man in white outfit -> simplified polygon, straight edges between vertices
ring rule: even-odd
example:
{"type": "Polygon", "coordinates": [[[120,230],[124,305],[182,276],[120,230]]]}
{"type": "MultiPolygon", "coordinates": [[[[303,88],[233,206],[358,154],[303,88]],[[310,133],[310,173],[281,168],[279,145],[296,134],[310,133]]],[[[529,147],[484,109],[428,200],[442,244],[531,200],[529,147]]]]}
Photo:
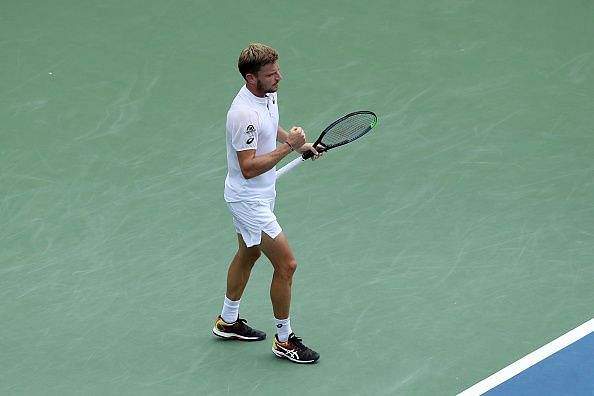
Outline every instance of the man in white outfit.
{"type": "Polygon", "coordinates": [[[272,351],[276,356],[299,363],[315,363],[319,358],[319,354],[303,344],[301,339],[292,332],[290,321],[290,310],[292,278],[297,266],[292,250],[273,212],[276,193],[275,188],[277,163],[294,150],[300,153],[312,151],[316,159],[319,154],[312,144],[306,142],[305,133],[301,127],[294,127],[288,132],[279,126],[277,91],[282,78],[279,67],[277,50],[262,44],[251,44],[241,52],[238,63],[239,70],[246,82],[233,101],[227,115],[226,134],[228,171],[225,183],[224,196],[232,215],[238,238],[239,247],[228,269],[226,294],[222,311],[215,322],[213,333],[221,338],[255,341],[265,339],[266,334],[248,326],[245,319],[239,318],[239,304],[253,267],[263,251],[274,267],[270,290],[270,294],[277,331],[273,341],[272,351]]]}

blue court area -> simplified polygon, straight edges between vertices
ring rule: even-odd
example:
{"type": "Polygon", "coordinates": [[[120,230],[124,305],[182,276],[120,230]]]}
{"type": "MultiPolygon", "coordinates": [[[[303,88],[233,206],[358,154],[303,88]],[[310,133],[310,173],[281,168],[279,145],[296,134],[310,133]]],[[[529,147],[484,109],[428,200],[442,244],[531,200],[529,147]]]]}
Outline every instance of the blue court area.
{"type": "Polygon", "coordinates": [[[578,328],[543,347],[464,392],[460,396],[484,395],[491,396],[555,396],[559,395],[588,396],[594,395],[594,318],[578,328]]]}
{"type": "Polygon", "coordinates": [[[590,334],[546,359],[486,393],[489,396],[505,396],[518,395],[531,396],[560,395],[589,396],[594,395],[594,334],[590,334]]]}

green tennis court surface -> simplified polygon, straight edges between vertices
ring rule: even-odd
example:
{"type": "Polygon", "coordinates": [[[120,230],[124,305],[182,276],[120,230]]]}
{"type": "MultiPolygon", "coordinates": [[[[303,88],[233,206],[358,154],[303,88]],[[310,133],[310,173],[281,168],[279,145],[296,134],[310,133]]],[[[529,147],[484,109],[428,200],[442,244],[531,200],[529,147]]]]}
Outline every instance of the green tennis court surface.
{"type": "MultiPolygon", "coordinates": [[[[61,0],[50,2],[5,1],[0,7],[0,302],[0,391],[2,395],[102,395],[249,394],[455,395],[592,318],[594,264],[594,92],[593,3],[581,1],[478,1],[262,2],[250,3],[129,1],[89,3],[61,0]],[[306,368],[275,359],[269,342],[243,344],[218,341],[210,332],[224,296],[226,270],[237,240],[222,197],[225,163],[224,123],[228,105],[242,83],[235,66],[240,49],[252,42],[264,42],[279,49],[284,79],[278,94],[282,126],[302,125],[312,140],[325,125],[347,112],[366,108],[379,114],[378,126],[365,138],[291,172],[278,183],[277,215],[298,258],[292,312],[292,328],[322,355],[318,364],[306,368]]],[[[274,329],[268,294],[271,265],[263,259],[258,263],[242,302],[242,316],[272,336],[274,329]]]]}

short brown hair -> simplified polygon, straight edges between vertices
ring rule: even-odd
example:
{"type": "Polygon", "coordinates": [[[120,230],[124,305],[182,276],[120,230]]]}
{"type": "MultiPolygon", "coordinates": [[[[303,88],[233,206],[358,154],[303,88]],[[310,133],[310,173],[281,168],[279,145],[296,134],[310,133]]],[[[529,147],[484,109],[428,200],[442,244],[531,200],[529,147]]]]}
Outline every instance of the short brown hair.
{"type": "Polygon", "coordinates": [[[239,71],[245,80],[247,74],[257,74],[260,68],[268,64],[275,63],[278,59],[278,54],[276,50],[263,44],[257,43],[253,43],[241,51],[238,62],[238,67],[239,71]]]}

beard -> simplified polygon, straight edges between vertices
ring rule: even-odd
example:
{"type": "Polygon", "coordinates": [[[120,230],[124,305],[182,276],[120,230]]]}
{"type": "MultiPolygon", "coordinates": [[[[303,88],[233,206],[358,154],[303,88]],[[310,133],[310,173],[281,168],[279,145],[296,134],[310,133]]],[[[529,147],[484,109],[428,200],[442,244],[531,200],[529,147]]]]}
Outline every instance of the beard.
{"type": "Polygon", "coordinates": [[[266,93],[273,93],[277,91],[278,89],[278,83],[271,84],[270,86],[265,85],[262,81],[258,80],[257,81],[257,85],[256,87],[258,91],[263,91],[266,93]]]}

